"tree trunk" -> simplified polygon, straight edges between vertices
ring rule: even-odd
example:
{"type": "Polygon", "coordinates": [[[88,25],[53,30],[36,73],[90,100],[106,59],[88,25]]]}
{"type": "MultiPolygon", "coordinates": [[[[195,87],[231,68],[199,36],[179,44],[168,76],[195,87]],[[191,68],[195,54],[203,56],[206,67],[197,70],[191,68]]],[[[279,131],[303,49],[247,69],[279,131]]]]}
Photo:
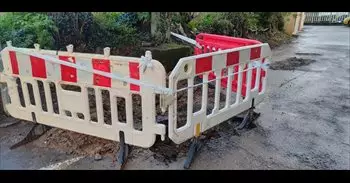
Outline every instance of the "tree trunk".
{"type": "Polygon", "coordinates": [[[160,17],[160,13],[158,12],[152,12],[151,15],[151,35],[154,36],[155,36],[156,33],[158,28],[158,24],[160,17]]]}

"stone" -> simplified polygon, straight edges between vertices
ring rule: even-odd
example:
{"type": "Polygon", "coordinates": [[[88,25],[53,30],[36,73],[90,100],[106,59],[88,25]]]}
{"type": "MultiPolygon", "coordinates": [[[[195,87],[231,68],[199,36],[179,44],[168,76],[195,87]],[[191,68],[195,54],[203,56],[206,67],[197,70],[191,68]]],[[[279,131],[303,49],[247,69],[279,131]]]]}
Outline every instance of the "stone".
{"type": "Polygon", "coordinates": [[[95,155],[94,160],[97,161],[102,160],[102,156],[98,153],[96,154],[95,155]]]}

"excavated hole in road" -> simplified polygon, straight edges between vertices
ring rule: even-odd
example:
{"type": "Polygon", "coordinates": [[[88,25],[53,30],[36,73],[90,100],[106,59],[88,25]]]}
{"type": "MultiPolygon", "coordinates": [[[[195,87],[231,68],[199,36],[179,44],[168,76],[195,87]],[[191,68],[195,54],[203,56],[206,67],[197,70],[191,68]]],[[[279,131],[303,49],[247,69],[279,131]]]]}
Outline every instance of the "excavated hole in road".
{"type": "Polygon", "coordinates": [[[270,69],[275,70],[294,70],[299,67],[311,64],[312,63],[316,62],[316,60],[310,59],[300,58],[294,57],[290,57],[292,58],[284,59],[286,60],[272,62],[270,65],[270,69]]]}

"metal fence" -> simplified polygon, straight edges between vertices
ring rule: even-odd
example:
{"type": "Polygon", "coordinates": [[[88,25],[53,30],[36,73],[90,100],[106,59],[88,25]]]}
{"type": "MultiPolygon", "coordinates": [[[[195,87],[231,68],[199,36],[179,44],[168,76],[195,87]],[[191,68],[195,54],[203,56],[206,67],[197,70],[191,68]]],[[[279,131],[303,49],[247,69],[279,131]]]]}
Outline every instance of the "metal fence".
{"type": "Polygon", "coordinates": [[[349,16],[350,16],[350,12],[306,12],[305,15],[305,20],[304,24],[342,24],[344,19],[349,16]]]}

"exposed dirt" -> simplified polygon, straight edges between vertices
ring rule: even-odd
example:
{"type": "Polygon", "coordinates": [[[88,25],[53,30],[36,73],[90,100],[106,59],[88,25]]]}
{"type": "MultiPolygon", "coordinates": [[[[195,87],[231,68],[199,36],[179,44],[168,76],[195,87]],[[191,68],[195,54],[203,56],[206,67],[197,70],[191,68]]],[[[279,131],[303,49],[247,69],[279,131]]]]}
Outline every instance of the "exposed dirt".
{"type": "MultiPolygon", "coordinates": [[[[35,144],[44,147],[52,148],[60,150],[69,154],[73,154],[93,156],[97,154],[105,156],[110,156],[115,158],[119,143],[108,140],[61,129],[53,128],[40,138],[35,144]]],[[[186,154],[190,141],[178,145],[174,143],[169,139],[162,141],[158,137],[156,143],[148,150],[154,152],[154,158],[167,164],[186,154]]],[[[178,118],[177,127],[185,126],[187,114],[187,89],[179,92],[177,98],[178,118]]],[[[137,97],[133,97],[133,105],[134,127],[139,130],[142,130],[142,122],[141,97],[138,95],[134,95],[137,97]]],[[[102,92],[104,117],[106,124],[111,124],[111,116],[110,97],[108,91],[104,90],[102,92]]],[[[195,112],[200,110],[202,101],[202,85],[194,87],[193,108],[195,112]]],[[[91,120],[93,121],[97,121],[96,108],[96,102],[94,90],[88,90],[91,120]]],[[[214,103],[215,89],[214,90],[215,81],[212,81],[208,88],[208,99],[207,114],[210,114],[214,107],[214,103]]],[[[117,101],[118,109],[118,119],[122,122],[126,122],[125,101],[118,97],[117,101]]],[[[168,122],[167,117],[168,116],[167,112],[163,114],[160,109],[159,104],[159,96],[156,97],[157,122],[167,125],[168,122]]],[[[204,133],[201,138],[208,139],[218,137],[217,131],[220,127],[218,126],[204,133]]],[[[178,82],[178,90],[187,86],[187,80],[183,80],[178,82]]],[[[67,90],[80,91],[80,88],[66,85],[62,87],[67,90]]],[[[220,99],[220,109],[224,107],[225,101],[225,95],[221,94],[220,99]]],[[[53,97],[55,95],[56,89],[53,84],[51,85],[53,97]]],[[[138,152],[143,150],[143,148],[133,147],[134,151],[138,152]]],[[[197,85],[201,80],[198,76],[193,83],[197,85]]],[[[54,105],[55,111],[59,111],[58,105],[54,105]]],[[[45,97],[43,92],[41,92],[41,97],[45,97]]],[[[53,101],[57,103],[57,99],[53,101]]]]}
{"type": "Polygon", "coordinates": [[[96,137],[78,133],[66,130],[55,128],[53,128],[50,130],[34,143],[37,145],[44,147],[53,148],[67,153],[68,154],[88,155],[92,156],[96,154],[109,155],[113,155],[117,150],[116,145],[117,143],[109,140],[103,139],[96,137]]]}
{"type": "Polygon", "coordinates": [[[294,70],[298,67],[299,67],[311,64],[312,63],[316,61],[312,59],[299,58],[295,57],[292,57],[285,60],[272,62],[270,65],[270,69],[277,70],[294,70]]]}

